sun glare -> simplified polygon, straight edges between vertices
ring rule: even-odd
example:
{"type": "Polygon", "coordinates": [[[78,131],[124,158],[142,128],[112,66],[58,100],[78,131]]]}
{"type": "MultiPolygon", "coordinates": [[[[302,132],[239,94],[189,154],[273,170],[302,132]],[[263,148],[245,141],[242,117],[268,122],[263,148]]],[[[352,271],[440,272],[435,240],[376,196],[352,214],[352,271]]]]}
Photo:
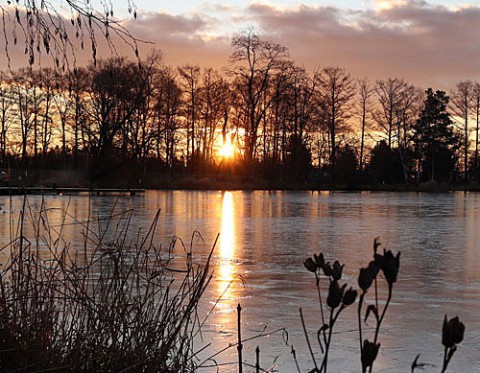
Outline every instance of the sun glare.
{"type": "Polygon", "coordinates": [[[375,3],[377,7],[380,11],[385,10],[390,10],[396,7],[402,6],[406,5],[407,2],[404,0],[376,0],[375,3]]]}
{"type": "Polygon", "coordinates": [[[221,147],[219,153],[221,157],[226,158],[231,158],[234,156],[235,150],[233,144],[232,144],[229,136],[227,136],[226,140],[221,147]]]}

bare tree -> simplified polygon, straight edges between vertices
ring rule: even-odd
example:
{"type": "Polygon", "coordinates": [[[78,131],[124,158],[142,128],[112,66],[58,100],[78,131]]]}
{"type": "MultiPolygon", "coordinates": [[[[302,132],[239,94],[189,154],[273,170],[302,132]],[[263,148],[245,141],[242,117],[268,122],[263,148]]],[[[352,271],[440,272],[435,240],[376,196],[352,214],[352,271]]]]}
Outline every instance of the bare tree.
{"type": "Polygon", "coordinates": [[[137,102],[137,92],[139,81],[139,76],[136,64],[129,62],[121,58],[114,58],[104,61],[99,61],[98,66],[92,68],[92,83],[89,88],[90,107],[88,111],[92,125],[87,127],[89,134],[89,149],[93,157],[90,172],[92,181],[96,181],[100,175],[105,174],[113,170],[109,160],[115,159],[114,152],[119,150],[122,155],[126,155],[127,143],[125,136],[119,137],[123,130],[135,111],[137,102]]]}
{"type": "Polygon", "coordinates": [[[469,128],[468,124],[472,102],[471,104],[473,86],[471,81],[462,81],[457,84],[456,89],[452,92],[450,101],[452,110],[455,118],[457,122],[460,122],[463,130],[463,144],[464,182],[467,183],[468,179],[468,159],[469,137],[469,128]]]}
{"type": "Polygon", "coordinates": [[[273,99],[270,107],[266,110],[261,123],[261,134],[263,149],[263,161],[266,162],[270,159],[274,162],[281,160],[283,162],[286,158],[287,145],[289,137],[298,135],[300,123],[299,109],[298,105],[299,98],[301,74],[305,74],[304,70],[296,68],[292,63],[288,64],[286,62],[284,71],[275,74],[271,80],[271,89],[265,92],[265,100],[273,99]]]}
{"type": "Polygon", "coordinates": [[[353,80],[350,75],[343,68],[337,67],[327,67],[316,73],[315,76],[318,95],[318,103],[321,110],[322,116],[328,128],[330,145],[330,150],[331,182],[335,184],[335,169],[336,163],[337,137],[338,133],[345,130],[347,125],[347,120],[351,117],[350,103],[355,94],[355,85],[353,80]]]}
{"type": "Polygon", "coordinates": [[[85,132],[87,116],[85,108],[86,108],[86,104],[85,100],[87,88],[91,80],[90,75],[88,70],[84,68],[79,68],[67,74],[68,82],[68,98],[72,121],[70,125],[70,129],[73,133],[73,145],[72,143],[74,164],[76,170],[79,166],[79,159],[80,147],[84,148],[86,143],[85,138],[85,132]]]}
{"type": "Polygon", "coordinates": [[[40,111],[40,106],[43,100],[43,96],[41,90],[41,83],[38,79],[38,73],[32,69],[28,69],[28,78],[30,82],[31,88],[27,93],[31,98],[31,105],[33,112],[33,124],[32,122],[34,137],[34,145],[33,143],[34,152],[33,156],[35,160],[38,158],[39,150],[39,136],[41,138],[42,131],[39,128],[39,123],[41,114],[40,111]]]}
{"type": "Polygon", "coordinates": [[[134,112],[131,119],[126,122],[125,135],[128,146],[128,150],[141,166],[142,174],[145,172],[147,158],[154,149],[154,144],[159,135],[158,130],[158,123],[159,119],[155,110],[156,96],[158,93],[158,85],[160,80],[161,68],[158,63],[161,61],[161,56],[158,52],[154,52],[141,64],[138,70],[138,86],[136,90],[136,94],[137,98],[134,112]]]}
{"type": "Polygon", "coordinates": [[[34,89],[28,76],[28,71],[25,69],[21,69],[13,75],[11,83],[13,92],[12,96],[14,100],[14,105],[16,113],[16,122],[18,123],[17,127],[20,133],[20,149],[21,159],[25,169],[27,165],[28,147],[31,133],[33,126],[32,116],[34,115],[34,107],[32,100],[31,90],[34,89]]]}
{"type": "Polygon", "coordinates": [[[61,142],[62,160],[64,164],[64,167],[66,167],[67,155],[67,125],[70,119],[69,117],[70,115],[72,102],[68,98],[68,77],[64,74],[56,72],[54,79],[55,85],[54,90],[53,103],[55,107],[60,123],[60,134],[61,142]]]}
{"type": "Polygon", "coordinates": [[[43,169],[45,166],[46,158],[52,141],[53,131],[53,114],[52,105],[54,98],[57,84],[56,79],[56,75],[52,69],[44,68],[45,69],[38,70],[35,75],[37,81],[40,87],[41,97],[41,102],[40,111],[38,113],[41,118],[40,126],[40,130],[42,151],[41,155],[42,165],[43,169]]]}
{"type": "Polygon", "coordinates": [[[408,173],[409,169],[409,141],[413,125],[415,124],[420,112],[424,96],[424,92],[412,85],[407,83],[404,83],[401,93],[401,99],[398,106],[396,109],[397,134],[396,135],[398,147],[397,147],[402,167],[404,182],[407,183],[409,177],[408,173]]]}
{"type": "Polygon", "coordinates": [[[367,124],[367,118],[370,111],[369,103],[371,98],[375,91],[366,78],[357,81],[358,101],[358,106],[361,123],[361,142],[360,146],[359,169],[363,171],[364,161],[365,135],[367,124]]]}
{"type": "Polygon", "coordinates": [[[234,51],[231,57],[232,62],[236,64],[233,72],[236,77],[235,89],[239,92],[240,103],[244,109],[246,122],[245,123],[245,160],[250,163],[254,158],[258,135],[258,130],[266,112],[274,100],[274,96],[265,94],[271,87],[273,76],[281,71],[285,64],[285,59],[288,55],[285,47],[279,44],[269,41],[261,39],[253,30],[249,30],[234,37],[232,41],[232,45],[234,51]]]}
{"type": "Polygon", "coordinates": [[[196,124],[197,120],[199,103],[198,103],[200,92],[200,67],[196,65],[185,65],[178,68],[179,74],[183,81],[184,94],[189,98],[184,100],[186,108],[185,110],[187,121],[187,162],[194,163],[194,159],[196,156],[195,144],[196,140],[196,124]],[[191,147],[191,153],[190,150],[190,145],[191,147]]]}
{"type": "Polygon", "coordinates": [[[8,131],[14,119],[13,104],[13,93],[12,86],[9,81],[10,80],[6,74],[0,73],[0,153],[1,161],[5,162],[7,155],[7,137],[8,131]]]}
{"type": "Polygon", "coordinates": [[[478,183],[479,151],[479,138],[480,116],[480,85],[477,81],[473,85],[473,102],[475,117],[475,143],[474,166],[474,179],[476,183],[478,183]]]}
{"type": "Polygon", "coordinates": [[[173,171],[178,135],[180,110],[182,103],[181,95],[182,91],[177,81],[177,78],[173,69],[167,66],[161,70],[157,90],[155,109],[159,119],[158,123],[156,151],[158,160],[162,158],[162,154],[164,154],[164,160],[167,166],[173,171]],[[164,152],[162,152],[162,138],[164,145],[164,152]]]}
{"type": "Polygon", "coordinates": [[[378,125],[386,134],[388,148],[391,149],[393,139],[394,131],[398,124],[399,120],[398,115],[403,97],[403,92],[406,83],[402,79],[394,78],[390,78],[386,80],[381,80],[376,82],[375,91],[376,92],[379,105],[378,109],[374,111],[374,119],[378,125]]]}
{"type": "Polygon", "coordinates": [[[225,116],[229,109],[229,94],[228,85],[224,78],[216,71],[212,69],[205,69],[203,76],[202,88],[200,92],[201,97],[200,100],[199,116],[202,123],[201,134],[201,147],[203,156],[207,162],[212,162],[213,150],[216,137],[216,133],[224,121],[228,120],[225,116]]]}

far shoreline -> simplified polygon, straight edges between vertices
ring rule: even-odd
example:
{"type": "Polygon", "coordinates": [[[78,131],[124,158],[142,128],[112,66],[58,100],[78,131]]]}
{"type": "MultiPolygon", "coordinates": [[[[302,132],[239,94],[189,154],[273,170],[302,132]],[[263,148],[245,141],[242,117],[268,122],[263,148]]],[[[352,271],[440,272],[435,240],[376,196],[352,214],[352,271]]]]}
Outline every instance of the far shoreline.
{"type": "Polygon", "coordinates": [[[472,182],[468,184],[454,183],[442,183],[429,181],[417,183],[413,181],[395,184],[362,182],[354,177],[350,182],[332,184],[325,180],[307,180],[301,181],[269,180],[256,175],[228,175],[216,174],[204,175],[181,173],[148,172],[140,176],[129,173],[121,173],[104,175],[95,182],[91,181],[88,174],[80,171],[66,170],[44,170],[27,173],[17,170],[9,180],[0,180],[0,195],[7,195],[12,194],[21,195],[23,190],[29,190],[30,194],[54,194],[57,189],[64,189],[65,193],[74,192],[74,189],[81,189],[85,192],[102,189],[116,189],[124,192],[146,190],[181,190],[204,191],[285,191],[352,192],[390,192],[407,193],[416,192],[435,193],[458,192],[480,192],[480,184],[472,182]]]}
{"type": "Polygon", "coordinates": [[[410,193],[439,193],[462,192],[480,192],[480,185],[449,185],[433,183],[422,183],[418,185],[393,184],[377,185],[316,185],[312,183],[271,183],[259,181],[244,182],[204,180],[190,181],[181,180],[158,184],[135,185],[112,183],[100,183],[96,185],[86,184],[78,184],[74,185],[55,183],[44,183],[24,185],[14,184],[0,186],[0,195],[21,195],[26,194],[30,195],[53,194],[74,194],[82,192],[100,193],[127,193],[133,195],[140,194],[146,191],[243,191],[251,192],[256,191],[276,192],[280,191],[291,192],[333,192],[352,193],[375,192],[410,193]]]}

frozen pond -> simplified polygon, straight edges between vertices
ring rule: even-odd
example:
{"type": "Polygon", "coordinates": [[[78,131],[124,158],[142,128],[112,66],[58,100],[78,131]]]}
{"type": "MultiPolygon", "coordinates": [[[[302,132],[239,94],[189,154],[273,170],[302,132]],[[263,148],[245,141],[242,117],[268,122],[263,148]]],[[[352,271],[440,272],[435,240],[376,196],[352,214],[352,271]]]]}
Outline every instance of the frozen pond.
{"type": "MultiPolygon", "coordinates": [[[[89,211],[94,216],[101,217],[113,211],[134,210],[132,226],[146,229],[157,211],[161,209],[157,232],[158,242],[166,246],[173,235],[181,237],[187,246],[194,231],[202,233],[205,244],[196,240],[194,247],[195,257],[199,260],[206,256],[218,233],[220,237],[214,256],[214,278],[204,300],[200,318],[222,293],[222,298],[203,329],[203,343],[199,337],[198,346],[213,343],[201,355],[206,357],[236,341],[236,305],[242,303],[244,337],[256,336],[266,327],[268,332],[282,327],[288,330],[288,346],[280,333],[248,342],[244,346],[244,358],[254,365],[255,346],[260,345],[262,366],[268,368],[275,362],[278,372],[296,372],[291,352],[292,344],[296,350],[302,373],[313,368],[305,342],[299,315],[299,306],[303,309],[313,339],[321,324],[314,276],[303,267],[303,261],[314,253],[322,252],[330,262],[336,259],[346,264],[343,281],[356,288],[359,268],[367,265],[372,255],[372,243],[376,236],[389,250],[402,252],[399,280],[394,287],[393,302],[389,309],[380,335],[381,349],[374,372],[408,372],[416,354],[421,353],[420,361],[437,365],[424,371],[440,371],[442,359],[441,331],[444,315],[459,316],[466,326],[465,338],[452,360],[449,372],[475,371],[480,365],[480,194],[468,193],[425,194],[375,193],[281,192],[149,191],[144,196],[128,197],[48,196],[43,198],[46,207],[67,209],[72,219],[85,220],[89,211]]],[[[354,306],[342,314],[333,340],[329,372],[361,372],[356,317],[354,306]]],[[[21,197],[2,197],[5,213],[1,215],[0,233],[4,240],[11,235],[11,225],[7,222],[16,218],[22,202],[21,197]]],[[[71,237],[72,247],[82,240],[74,223],[64,227],[64,235],[71,237]]],[[[218,364],[236,361],[236,348],[231,348],[215,358],[218,364]]],[[[31,210],[39,209],[41,196],[28,196],[31,210]]],[[[236,372],[236,365],[221,365],[219,372],[236,372]]],[[[215,368],[205,368],[206,373],[215,368]]]]}

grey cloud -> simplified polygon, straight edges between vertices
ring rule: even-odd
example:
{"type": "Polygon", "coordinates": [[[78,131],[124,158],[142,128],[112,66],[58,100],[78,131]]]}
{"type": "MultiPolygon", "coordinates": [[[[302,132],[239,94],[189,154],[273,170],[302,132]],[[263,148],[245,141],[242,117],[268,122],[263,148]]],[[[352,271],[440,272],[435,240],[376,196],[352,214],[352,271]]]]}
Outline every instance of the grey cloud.
{"type": "Polygon", "coordinates": [[[128,29],[137,34],[144,36],[152,37],[159,34],[158,33],[193,35],[207,28],[209,24],[209,20],[206,18],[199,15],[188,16],[178,15],[172,15],[165,13],[142,13],[137,20],[128,20],[127,25],[128,29]]]}
{"type": "Polygon", "coordinates": [[[429,5],[424,2],[411,2],[380,11],[367,11],[345,12],[332,8],[302,6],[294,10],[280,10],[267,6],[250,6],[249,11],[261,27],[277,41],[289,47],[292,57],[309,68],[322,67],[327,64],[334,64],[344,66],[358,76],[368,76],[374,79],[390,76],[400,76],[422,86],[433,85],[440,87],[445,87],[455,80],[467,78],[475,79],[478,73],[478,62],[480,58],[480,51],[477,40],[480,33],[480,8],[474,7],[453,10],[445,7],[429,5]]]}
{"type": "Polygon", "coordinates": [[[224,65],[228,60],[230,38],[214,37],[206,38],[205,35],[209,31],[218,27],[219,21],[212,17],[201,14],[197,14],[189,16],[176,16],[163,13],[148,13],[143,15],[139,19],[127,21],[127,27],[135,37],[149,42],[153,44],[140,44],[140,50],[143,56],[148,54],[148,50],[153,48],[160,49],[163,53],[165,58],[165,62],[172,65],[179,65],[187,63],[198,64],[204,66],[220,67],[224,65]]]}

